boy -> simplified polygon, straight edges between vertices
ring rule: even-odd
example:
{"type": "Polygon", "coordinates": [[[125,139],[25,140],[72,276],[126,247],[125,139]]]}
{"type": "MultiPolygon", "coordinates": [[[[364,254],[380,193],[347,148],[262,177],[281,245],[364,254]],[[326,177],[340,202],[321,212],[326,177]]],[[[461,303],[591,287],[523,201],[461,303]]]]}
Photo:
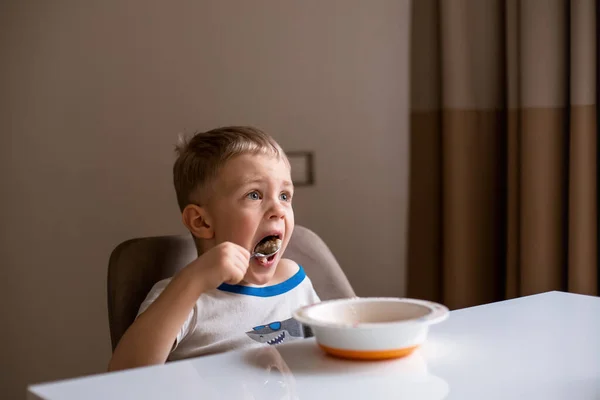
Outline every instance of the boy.
{"type": "Polygon", "coordinates": [[[320,301],[310,280],[299,265],[282,257],[292,234],[294,223],[292,204],[293,188],[288,160],[280,146],[268,135],[257,129],[246,127],[225,127],[197,134],[188,142],[178,145],[178,157],[173,167],[175,189],[184,224],[194,237],[199,257],[171,278],[159,282],[154,286],[141,306],[137,318],[122,337],[109,364],[109,370],[114,370],[163,363],[168,360],[175,360],[235,349],[276,344],[304,336],[302,326],[290,316],[295,309],[320,301]],[[268,257],[252,256],[254,249],[269,239],[281,247],[275,255],[268,257]]]}

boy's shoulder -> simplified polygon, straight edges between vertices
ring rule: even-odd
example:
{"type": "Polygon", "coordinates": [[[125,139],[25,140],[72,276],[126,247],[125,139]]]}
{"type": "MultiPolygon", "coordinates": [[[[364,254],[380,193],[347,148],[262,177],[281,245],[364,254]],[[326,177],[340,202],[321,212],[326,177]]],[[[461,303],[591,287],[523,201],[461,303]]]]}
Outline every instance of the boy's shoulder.
{"type": "Polygon", "coordinates": [[[289,259],[282,258],[279,262],[277,268],[277,273],[276,271],[278,281],[283,281],[287,280],[295,275],[300,270],[300,266],[294,261],[289,259]]]}

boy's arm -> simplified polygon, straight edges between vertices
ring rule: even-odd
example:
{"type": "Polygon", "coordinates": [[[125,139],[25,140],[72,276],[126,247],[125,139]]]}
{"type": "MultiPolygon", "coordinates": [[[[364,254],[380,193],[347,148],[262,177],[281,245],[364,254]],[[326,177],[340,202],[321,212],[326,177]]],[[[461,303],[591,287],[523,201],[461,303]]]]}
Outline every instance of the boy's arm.
{"type": "Polygon", "coordinates": [[[175,275],[167,286],[154,302],[143,312],[139,315],[120,340],[109,363],[108,371],[165,363],[180,330],[201,294],[208,290],[215,288],[223,282],[235,284],[242,280],[248,267],[250,253],[244,248],[232,243],[226,242],[218,245],[185,267],[175,275]]]}
{"type": "Polygon", "coordinates": [[[186,267],[176,274],[156,300],[143,312],[139,315],[122,337],[118,344],[110,361],[108,370],[113,371],[128,368],[165,363],[180,330],[187,319],[199,296],[206,290],[203,286],[203,280],[193,276],[191,265],[186,267]]]}

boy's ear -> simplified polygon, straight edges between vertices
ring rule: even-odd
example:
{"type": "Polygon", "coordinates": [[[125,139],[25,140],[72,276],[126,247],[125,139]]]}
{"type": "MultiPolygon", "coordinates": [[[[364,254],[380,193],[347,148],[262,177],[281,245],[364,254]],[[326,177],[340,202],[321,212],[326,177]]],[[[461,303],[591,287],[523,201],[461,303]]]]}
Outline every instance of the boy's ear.
{"type": "Polygon", "coordinates": [[[184,209],[182,213],[182,220],[184,224],[195,237],[201,239],[212,239],[214,235],[214,230],[212,226],[211,220],[206,209],[202,207],[192,204],[188,204],[184,209]]]}

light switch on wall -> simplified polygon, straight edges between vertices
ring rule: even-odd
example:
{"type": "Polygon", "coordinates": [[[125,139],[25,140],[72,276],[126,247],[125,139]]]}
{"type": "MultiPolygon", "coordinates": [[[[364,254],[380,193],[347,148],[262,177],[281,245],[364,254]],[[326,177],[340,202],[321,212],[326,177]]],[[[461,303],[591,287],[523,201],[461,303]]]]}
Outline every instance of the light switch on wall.
{"type": "Polygon", "coordinates": [[[314,161],[313,153],[308,151],[293,151],[291,152],[286,152],[291,166],[291,174],[292,180],[295,186],[310,186],[314,185],[314,166],[313,159],[314,161]]]}

